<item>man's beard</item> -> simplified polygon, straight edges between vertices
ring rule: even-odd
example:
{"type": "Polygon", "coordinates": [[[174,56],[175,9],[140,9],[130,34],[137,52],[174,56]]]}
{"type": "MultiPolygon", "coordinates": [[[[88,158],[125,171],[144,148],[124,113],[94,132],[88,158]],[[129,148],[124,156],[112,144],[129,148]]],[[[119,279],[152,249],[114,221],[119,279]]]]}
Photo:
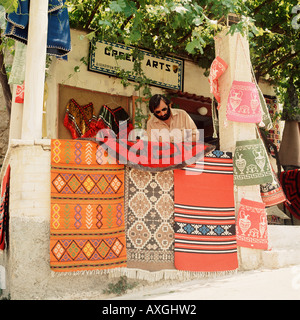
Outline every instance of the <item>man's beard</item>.
{"type": "Polygon", "coordinates": [[[160,120],[165,121],[169,119],[171,115],[171,111],[170,107],[168,107],[168,111],[167,112],[164,116],[160,116],[154,113],[154,116],[160,120]]]}

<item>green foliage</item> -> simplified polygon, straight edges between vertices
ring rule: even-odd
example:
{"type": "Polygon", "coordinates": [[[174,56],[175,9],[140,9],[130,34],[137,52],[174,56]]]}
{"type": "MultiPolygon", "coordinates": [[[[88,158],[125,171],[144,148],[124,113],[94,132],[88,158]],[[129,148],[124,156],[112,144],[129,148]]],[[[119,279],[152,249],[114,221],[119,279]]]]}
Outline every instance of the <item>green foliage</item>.
{"type": "MultiPolygon", "coordinates": [[[[300,62],[300,5],[299,0],[153,0],[67,0],[71,27],[88,31],[88,38],[92,43],[100,39],[146,49],[159,56],[174,55],[186,57],[198,63],[207,73],[216,54],[214,48],[214,37],[225,25],[219,22],[230,13],[235,13],[240,17],[240,21],[230,27],[229,33],[240,32],[249,36],[252,62],[257,79],[265,78],[278,87],[278,95],[289,110],[289,98],[286,87],[292,78],[298,98],[300,90],[299,68],[300,62]]],[[[135,86],[141,97],[146,97],[150,95],[149,83],[139,66],[142,57],[137,59],[132,72],[136,74],[137,82],[135,86]]],[[[18,0],[2,0],[1,5],[9,12],[16,10],[18,0]]],[[[133,85],[129,81],[129,72],[120,69],[119,75],[124,86],[133,85]]],[[[74,68],[74,73],[79,72],[81,63],[74,68]]]]}
{"type": "Polygon", "coordinates": [[[3,6],[7,13],[10,13],[16,11],[18,7],[18,0],[1,0],[1,5],[3,6]]]}
{"type": "Polygon", "coordinates": [[[300,13],[300,4],[298,0],[282,1],[274,1],[268,0],[264,1],[258,0],[247,0],[246,4],[249,8],[249,16],[255,20],[256,32],[250,32],[249,35],[252,62],[254,66],[256,74],[258,78],[266,78],[275,86],[277,95],[280,101],[284,106],[284,120],[289,112],[292,117],[300,117],[300,107],[291,102],[290,96],[287,89],[293,84],[293,90],[300,100],[300,75],[299,71],[300,63],[300,39],[299,35],[300,27],[300,23],[297,19],[296,12],[300,13]],[[298,24],[299,28],[295,28],[298,24]]]}
{"type": "Polygon", "coordinates": [[[123,295],[124,294],[129,290],[133,289],[134,288],[139,284],[136,282],[129,283],[128,280],[129,279],[125,276],[121,276],[118,282],[108,284],[108,288],[103,290],[103,293],[106,294],[113,294],[119,296],[123,295]]]}
{"type": "MultiPolygon", "coordinates": [[[[139,1],[125,0],[103,1],[78,1],[72,0],[67,2],[71,9],[70,20],[71,26],[88,28],[89,32],[88,37],[91,41],[104,40],[149,50],[155,55],[164,57],[171,54],[185,56],[196,61],[204,68],[208,69],[214,56],[214,33],[220,30],[216,20],[231,11],[241,13],[245,8],[242,0],[201,1],[175,0],[152,1],[148,0],[139,1]],[[87,12],[94,17],[89,19],[87,12]]],[[[141,67],[143,57],[141,51],[137,50],[132,54],[135,59],[133,70],[130,72],[120,69],[118,74],[124,86],[133,85],[139,97],[137,101],[135,119],[136,127],[141,128],[147,117],[141,110],[139,102],[144,98],[151,98],[150,80],[145,75],[141,67]],[[135,75],[135,84],[129,81],[130,75],[135,75]]],[[[240,29],[245,29],[244,23],[240,29]]]]}

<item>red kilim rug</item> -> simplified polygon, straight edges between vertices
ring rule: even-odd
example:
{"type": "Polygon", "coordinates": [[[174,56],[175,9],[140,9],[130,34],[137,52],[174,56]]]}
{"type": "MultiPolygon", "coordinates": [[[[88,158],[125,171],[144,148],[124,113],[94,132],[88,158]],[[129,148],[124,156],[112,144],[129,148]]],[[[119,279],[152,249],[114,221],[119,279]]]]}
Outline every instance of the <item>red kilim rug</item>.
{"type": "Polygon", "coordinates": [[[197,163],[180,170],[174,170],[175,214],[175,267],[180,270],[193,271],[213,272],[234,270],[238,267],[236,238],[235,229],[235,210],[233,186],[233,165],[231,154],[227,154],[217,150],[213,152],[212,157],[206,156],[203,161],[197,163]]]}

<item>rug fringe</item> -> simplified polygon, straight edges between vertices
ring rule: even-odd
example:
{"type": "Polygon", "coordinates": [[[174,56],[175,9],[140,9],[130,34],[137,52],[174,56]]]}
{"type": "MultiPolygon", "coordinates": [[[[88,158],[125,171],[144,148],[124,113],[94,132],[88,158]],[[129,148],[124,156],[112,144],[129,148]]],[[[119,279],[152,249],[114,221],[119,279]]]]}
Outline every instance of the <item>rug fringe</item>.
{"type": "Polygon", "coordinates": [[[89,270],[69,272],[56,272],[51,270],[51,277],[70,276],[81,276],[102,275],[106,275],[110,278],[117,278],[123,276],[125,276],[130,279],[140,280],[147,281],[152,283],[157,282],[163,280],[174,280],[187,281],[196,279],[211,278],[215,278],[225,276],[233,275],[237,273],[238,269],[226,271],[206,272],[197,272],[189,271],[173,270],[149,271],[145,270],[128,268],[114,268],[116,269],[98,270],[89,270]]]}

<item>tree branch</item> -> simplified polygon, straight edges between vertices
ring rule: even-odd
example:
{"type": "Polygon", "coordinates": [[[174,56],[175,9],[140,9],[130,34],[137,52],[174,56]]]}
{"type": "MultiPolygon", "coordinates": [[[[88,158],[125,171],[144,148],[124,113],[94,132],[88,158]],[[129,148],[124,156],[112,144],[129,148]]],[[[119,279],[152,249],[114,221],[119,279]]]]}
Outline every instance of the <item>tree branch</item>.
{"type": "Polygon", "coordinates": [[[267,5],[268,5],[276,1],[277,0],[266,0],[258,6],[253,10],[255,16],[263,7],[265,7],[267,5]]]}
{"type": "Polygon", "coordinates": [[[261,76],[263,76],[267,74],[274,68],[292,59],[297,56],[300,52],[300,50],[299,50],[292,54],[289,54],[283,57],[278,61],[270,66],[267,70],[261,73],[261,76]]]}
{"type": "MultiPolygon", "coordinates": [[[[4,60],[4,55],[2,49],[0,52],[0,84],[1,84],[7,109],[9,115],[10,117],[11,111],[12,95],[10,86],[8,82],[8,79],[5,67],[4,60]]],[[[1,34],[1,29],[0,31],[0,47],[2,43],[1,34]]]]}
{"type": "MultiPolygon", "coordinates": [[[[133,14],[130,16],[125,20],[120,28],[122,30],[126,29],[125,28],[132,18],[133,18],[134,14],[133,14]]],[[[140,7],[140,3],[138,1],[138,3],[135,1],[134,1],[137,5],[137,11],[140,7]]]]}
{"type": "Polygon", "coordinates": [[[85,29],[88,29],[97,12],[99,8],[99,7],[102,2],[103,1],[99,0],[98,1],[95,6],[85,26],[85,29]]]}

